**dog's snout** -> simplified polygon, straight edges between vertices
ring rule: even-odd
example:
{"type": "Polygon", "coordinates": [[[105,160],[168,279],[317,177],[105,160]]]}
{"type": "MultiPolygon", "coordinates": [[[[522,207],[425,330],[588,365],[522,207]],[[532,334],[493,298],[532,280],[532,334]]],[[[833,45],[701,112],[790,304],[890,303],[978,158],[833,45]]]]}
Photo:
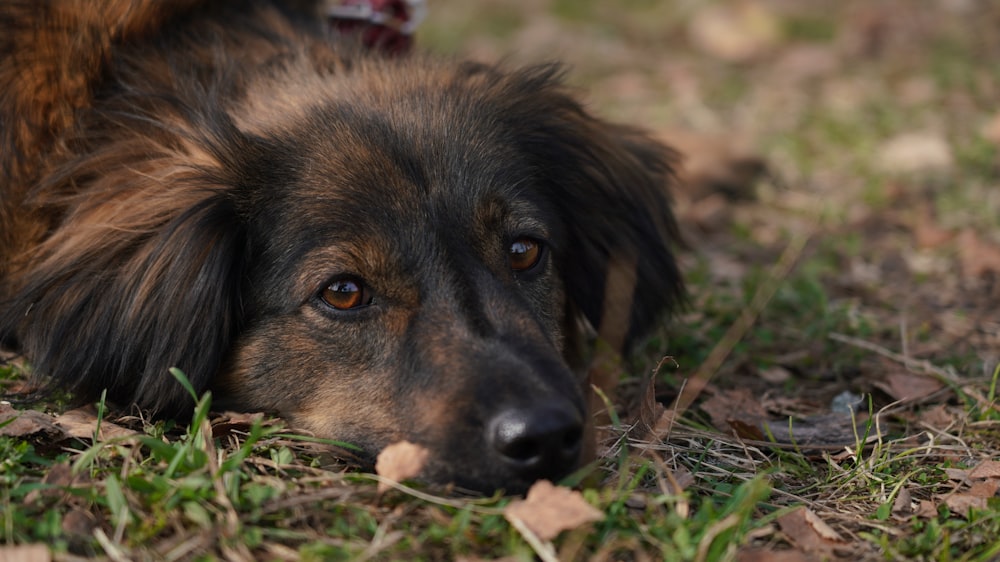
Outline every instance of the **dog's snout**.
{"type": "Polygon", "coordinates": [[[579,414],[568,405],[562,407],[549,405],[541,408],[514,408],[503,411],[493,419],[488,428],[490,443],[505,465],[525,480],[548,479],[557,479],[567,474],[578,465],[582,447],[583,424],[579,414]]]}

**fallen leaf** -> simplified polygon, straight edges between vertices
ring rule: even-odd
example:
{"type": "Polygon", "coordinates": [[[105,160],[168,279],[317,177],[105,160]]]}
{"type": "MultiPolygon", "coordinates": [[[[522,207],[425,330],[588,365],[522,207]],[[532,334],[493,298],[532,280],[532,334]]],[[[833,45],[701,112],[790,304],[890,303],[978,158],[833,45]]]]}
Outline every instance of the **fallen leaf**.
{"type": "Polygon", "coordinates": [[[1000,274],[1000,246],[982,240],[972,229],[965,229],[959,235],[957,241],[960,262],[963,274],[967,278],[977,278],[987,273],[1000,274]]]}
{"type": "Polygon", "coordinates": [[[918,206],[916,218],[912,222],[912,230],[917,247],[923,249],[933,249],[941,247],[952,240],[955,236],[955,232],[940,226],[929,204],[925,203],[918,206]]]}
{"type": "Polygon", "coordinates": [[[0,404],[0,435],[11,437],[26,437],[41,434],[51,437],[61,437],[65,434],[59,427],[54,424],[52,416],[33,410],[16,410],[11,404],[4,402],[0,404]]]}
{"type": "Polygon", "coordinates": [[[761,369],[757,372],[761,378],[766,381],[773,384],[780,384],[792,378],[792,373],[786,368],[780,365],[776,365],[771,367],[761,369]]]}
{"type": "Polygon", "coordinates": [[[966,493],[973,496],[985,498],[991,498],[995,496],[998,489],[1000,489],[1000,481],[994,478],[976,482],[972,484],[966,493]]]}
{"type": "Polygon", "coordinates": [[[990,460],[984,460],[969,472],[969,477],[974,479],[991,478],[1000,478],[1000,461],[990,460]]]}
{"type": "Polygon", "coordinates": [[[917,222],[913,229],[914,238],[918,247],[922,249],[935,249],[943,246],[949,242],[955,237],[955,232],[941,227],[936,224],[928,222],[917,222]]]}
{"type": "Polygon", "coordinates": [[[756,425],[747,423],[737,419],[730,419],[726,421],[736,435],[741,438],[757,441],[766,441],[768,437],[761,428],[756,425]]]}
{"type": "Polygon", "coordinates": [[[796,44],[784,49],[774,66],[777,75],[784,82],[794,83],[824,77],[833,77],[837,71],[841,69],[843,61],[841,55],[832,44],[796,44]]]}
{"type": "Polygon", "coordinates": [[[665,492],[676,495],[679,495],[696,482],[695,476],[685,468],[679,467],[673,470],[665,470],[664,474],[665,480],[665,486],[663,486],[665,492]]]}
{"type": "Polygon", "coordinates": [[[953,168],[954,160],[950,146],[944,138],[937,133],[929,132],[912,132],[898,135],[883,143],[878,152],[878,165],[884,171],[890,173],[909,174],[935,172],[947,172],[953,168]]]}
{"type": "Polygon", "coordinates": [[[734,258],[730,255],[722,252],[707,250],[703,254],[707,260],[712,280],[721,284],[742,279],[746,277],[749,269],[746,263],[734,258]]]}
{"type": "Polygon", "coordinates": [[[50,562],[52,558],[48,548],[44,545],[38,544],[14,546],[4,546],[0,547],[0,562],[50,562]]]}
{"type": "Polygon", "coordinates": [[[939,404],[920,413],[919,420],[925,425],[934,429],[943,430],[949,427],[956,422],[956,418],[948,409],[944,404],[939,404]]]}
{"type": "Polygon", "coordinates": [[[982,130],[983,137],[987,140],[995,144],[1000,145],[1000,112],[998,114],[992,117],[982,130]]]}
{"type": "Polygon", "coordinates": [[[651,375],[643,384],[643,389],[640,394],[641,398],[638,405],[637,414],[630,422],[630,438],[638,442],[652,442],[658,440],[655,430],[665,410],[664,406],[656,400],[655,381],[651,375]]]}
{"type": "Polygon", "coordinates": [[[827,524],[817,515],[807,508],[803,507],[790,512],[778,518],[777,522],[782,531],[792,543],[807,553],[827,553],[844,542],[840,535],[827,524]]]}
{"type": "Polygon", "coordinates": [[[946,506],[955,514],[965,518],[971,509],[983,510],[987,508],[987,499],[976,495],[961,493],[957,493],[946,497],[944,501],[946,506]]]}
{"type": "Polygon", "coordinates": [[[948,479],[961,483],[969,483],[969,470],[965,469],[953,468],[944,468],[943,472],[944,472],[948,479]]]}
{"type": "Polygon", "coordinates": [[[544,541],[552,540],[562,531],[576,528],[586,523],[599,521],[604,518],[604,513],[587,503],[579,492],[564,487],[556,486],[545,480],[540,480],[530,488],[525,499],[512,501],[504,510],[504,517],[518,528],[521,524],[544,541]]]}
{"type": "MultiPolygon", "coordinates": [[[[413,478],[419,475],[429,457],[429,451],[422,446],[406,441],[400,441],[384,448],[378,455],[375,467],[376,473],[387,479],[398,482],[413,478]]],[[[391,484],[379,481],[377,492],[382,493],[391,488],[391,484]]]]}
{"type": "Polygon", "coordinates": [[[700,406],[709,416],[713,425],[721,431],[728,431],[732,426],[731,420],[736,420],[750,426],[758,426],[766,419],[767,414],[758,397],[748,390],[744,389],[734,389],[730,390],[717,390],[706,400],[700,406]]]}
{"type": "Polygon", "coordinates": [[[904,371],[897,371],[889,374],[881,381],[875,382],[874,385],[885,392],[896,401],[910,402],[925,398],[944,388],[943,383],[933,377],[915,374],[904,371]]]}
{"type": "Polygon", "coordinates": [[[237,432],[245,433],[250,431],[255,422],[264,418],[263,413],[224,412],[217,417],[211,420],[212,435],[214,439],[227,436],[237,432]]]}
{"type": "Polygon", "coordinates": [[[918,517],[930,519],[936,518],[938,515],[937,504],[928,500],[921,500],[919,503],[915,513],[918,517]]]}
{"type": "Polygon", "coordinates": [[[845,542],[841,536],[816,514],[812,510],[804,509],[805,520],[812,526],[816,533],[826,540],[837,542],[845,542]]]}
{"type": "MultiPolygon", "coordinates": [[[[98,431],[98,417],[95,408],[90,405],[65,412],[57,417],[54,422],[66,431],[67,435],[80,439],[93,439],[96,431],[98,431]]],[[[101,418],[99,425],[101,434],[97,437],[101,440],[138,435],[138,432],[123,427],[101,418]]]]}
{"type": "Polygon", "coordinates": [[[94,514],[78,508],[73,508],[63,518],[61,527],[65,533],[82,537],[90,537],[97,526],[97,521],[94,514]]]}
{"type": "Polygon", "coordinates": [[[912,496],[906,487],[900,489],[893,503],[892,510],[892,514],[898,516],[896,517],[904,518],[914,513],[912,502],[912,496]]]}
{"type": "Polygon", "coordinates": [[[29,505],[35,502],[43,496],[48,497],[57,496],[62,493],[61,489],[72,485],[74,478],[71,466],[66,462],[53,464],[49,469],[42,480],[43,483],[52,486],[51,488],[40,488],[32,490],[24,496],[24,500],[25,505],[29,505]]]}
{"type": "Polygon", "coordinates": [[[755,2],[745,1],[738,3],[711,5],[701,10],[692,18],[689,28],[689,35],[694,45],[710,55],[728,62],[746,62],[759,57],[773,49],[779,43],[781,32],[780,23],[774,13],[755,2]]]}
{"type": "Polygon", "coordinates": [[[736,558],[737,562],[811,562],[816,559],[798,550],[775,550],[768,548],[741,548],[737,553],[736,558]]]}

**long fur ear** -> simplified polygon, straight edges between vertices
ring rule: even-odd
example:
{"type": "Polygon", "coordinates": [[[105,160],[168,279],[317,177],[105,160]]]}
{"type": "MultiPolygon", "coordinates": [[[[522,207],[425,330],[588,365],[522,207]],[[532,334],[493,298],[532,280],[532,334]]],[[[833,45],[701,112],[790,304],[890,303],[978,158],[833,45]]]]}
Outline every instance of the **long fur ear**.
{"type": "Polygon", "coordinates": [[[269,174],[253,140],[240,133],[219,105],[216,90],[231,86],[224,75],[207,84],[194,79],[188,66],[173,68],[169,61],[112,57],[113,46],[157,29],[202,1],[109,0],[97,6],[85,0],[53,2],[12,0],[0,6],[0,96],[0,176],[6,173],[1,219],[19,219],[0,229],[0,242],[30,240],[31,249],[22,248],[0,265],[0,335],[10,338],[33,363],[34,373],[49,377],[48,389],[71,390],[78,401],[95,400],[106,387],[110,399],[170,415],[191,409],[192,400],[167,371],[180,367],[199,391],[206,389],[222,363],[241,324],[241,284],[250,248],[238,192],[248,176],[269,174]],[[103,83],[106,73],[127,77],[114,86],[103,83]],[[40,228],[43,233],[27,234],[23,229],[40,228]]]}
{"type": "Polygon", "coordinates": [[[141,196],[110,198],[74,212],[41,248],[39,263],[13,279],[20,288],[0,314],[0,328],[12,331],[25,355],[32,358],[34,371],[49,377],[51,387],[72,391],[79,401],[94,401],[106,387],[109,399],[124,404],[135,403],[144,408],[169,415],[179,413],[192,405],[191,399],[169,373],[171,367],[181,368],[199,391],[205,389],[221,365],[239,326],[242,267],[247,255],[246,238],[232,201],[225,192],[206,191],[185,194],[195,199],[178,202],[143,189],[141,196]]]}
{"type": "MultiPolygon", "coordinates": [[[[38,188],[38,206],[62,219],[41,245],[16,268],[3,289],[8,299],[0,305],[0,333],[12,333],[37,374],[50,377],[50,387],[72,391],[79,401],[95,400],[106,387],[109,399],[173,416],[190,409],[192,400],[168,372],[172,366],[183,370],[198,391],[206,389],[222,363],[241,325],[241,286],[249,251],[247,228],[240,214],[240,179],[257,172],[253,142],[238,131],[223,113],[204,114],[184,132],[183,119],[175,110],[171,125],[159,124],[141,111],[98,114],[81,128],[80,155],[48,174],[38,188]]],[[[168,106],[156,110],[170,115],[168,106]]]]}
{"type": "Polygon", "coordinates": [[[674,182],[673,166],[678,154],[636,129],[607,123],[588,114],[559,83],[559,66],[542,66],[515,73],[507,86],[509,121],[524,152],[533,160],[543,178],[545,196],[567,229],[557,256],[571,302],[603,335],[626,350],[685,298],[683,283],[672,249],[681,241],[670,206],[669,190],[674,182]]]}

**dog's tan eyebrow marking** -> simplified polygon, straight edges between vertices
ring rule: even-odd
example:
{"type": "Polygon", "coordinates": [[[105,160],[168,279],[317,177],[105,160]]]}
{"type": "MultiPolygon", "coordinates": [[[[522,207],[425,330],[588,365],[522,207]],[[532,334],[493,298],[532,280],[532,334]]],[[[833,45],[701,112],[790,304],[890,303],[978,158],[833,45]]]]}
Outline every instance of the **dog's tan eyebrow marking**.
{"type": "Polygon", "coordinates": [[[301,305],[309,301],[324,288],[329,281],[339,275],[355,275],[367,282],[376,293],[376,299],[388,297],[397,302],[410,303],[416,299],[400,280],[405,273],[403,259],[398,250],[384,233],[362,231],[353,236],[324,242],[306,253],[296,266],[295,275],[290,289],[301,305]]]}

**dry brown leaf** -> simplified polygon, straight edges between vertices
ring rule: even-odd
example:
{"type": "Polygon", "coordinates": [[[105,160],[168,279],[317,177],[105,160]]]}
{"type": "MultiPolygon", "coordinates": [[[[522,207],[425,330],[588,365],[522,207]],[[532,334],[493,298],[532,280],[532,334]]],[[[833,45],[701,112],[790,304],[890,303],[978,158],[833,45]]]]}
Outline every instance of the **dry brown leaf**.
{"type": "Polygon", "coordinates": [[[590,522],[601,521],[605,514],[586,502],[579,492],[564,487],[556,486],[545,480],[540,480],[529,489],[526,499],[513,501],[504,510],[504,516],[516,526],[520,523],[544,541],[554,539],[561,531],[573,529],[590,522]]]}
{"type": "Polygon", "coordinates": [[[63,518],[61,526],[63,531],[68,534],[83,537],[90,537],[97,526],[97,521],[94,514],[78,508],[72,508],[63,518]]]}
{"type": "Polygon", "coordinates": [[[0,562],[48,562],[52,560],[51,554],[47,546],[40,544],[30,544],[32,545],[10,546],[4,546],[0,547],[0,562]]]}
{"type": "Polygon", "coordinates": [[[231,412],[224,412],[217,417],[211,420],[212,435],[214,439],[227,436],[237,432],[247,433],[252,428],[253,424],[259,420],[263,419],[264,414],[259,412],[253,413],[231,412]]]}
{"type": "Polygon", "coordinates": [[[892,510],[892,514],[902,518],[908,517],[909,515],[913,514],[912,496],[907,488],[903,487],[898,493],[893,503],[892,510]]]}
{"type": "Polygon", "coordinates": [[[970,509],[986,509],[987,505],[987,498],[976,495],[963,493],[957,493],[946,497],[944,501],[945,505],[955,514],[963,517],[967,516],[970,509]]]}
{"type": "Polygon", "coordinates": [[[945,473],[949,480],[953,480],[960,483],[969,483],[969,470],[965,469],[953,468],[944,468],[943,471],[945,473]]]}
{"type": "MultiPolygon", "coordinates": [[[[45,484],[53,486],[53,488],[43,488],[32,490],[25,496],[24,500],[25,504],[29,504],[33,503],[42,497],[56,497],[64,492],[60,489],[73,485],[74,481],[79,478],[73,475],[72,467],[67,462],[53,464],[46,473],[42,481],[45,484]]],[[[84,475],[78,479],[86,478],[84,475]]]]}
{"type": "Polygon", "coordinates": [[[657,440],[655,429],[665,410],[664,406],[656,400],[655,381],[651,375],[644,383],[640,394],[641,398],[638,405],[637,413],[630,422],[631,429],[629,437],[640,442],[647,442],[657,440]]]}
{"type": "Polygon", "coordinates": [[[929,204],[925,203],[920,205],[917,210],[917,216],[912,225],[912,230],[917,247],[924,249],[933,249],[941,247],[952,240],[955,236],[955,232],[940,226],[929,204]]]}
{"type": "Polygon", "coordinates": [[[965,229],[959,235],[957,240],[959,259],[964,276],[968,278],[977,278],[987,273],[1000,274],[1000,247],[987,241],[983,241],[972,229],[965,229]]]}
{"type": "Polygon", "coordinates": [[[940,430],[944,430],[956,422],[956,418],[954,414],[950,412],[945,404],[939,404],[920,413],[919,421],[929,427],[940,430]]]}
{"type": "Polygon", "coordinates": [[[990,460],[984,460],[969,472],[969,477],[973,479],[978,479],[989,478],[993,479],[1000,478],[1000,461],[990,460]]]}
{"type": "Polygon", "coordinates": [[[835,547],[840,545],[844,542],[840,535],[827,524],[817,515],[807,508],[803,507],[788,513],[778,518],[777,522],[782,531],[792,542],[806,553],[819,552],[829,552],[835,547]]]}
{"type": "Polygon", "coordinates": [[[985,498],[991,498],[995,496],[1000,486],[1000,480],[993,478],[986,480],[978,481],[972,484],[966,493],[975,496],[985,498]]]}
{"type": "MultiPolygon", "coordinates": [[[[55,423],[66,431],[67,435],[80,439],[93,439],[98,427],[98,418],[96,410],[90,405],[65,412],[55,418],[55,423]]],[[[137,435],[139,433],[103,419],[100,419],[100,440],[137,435]]]]}
{"type": "Polygon", "coordinates": [[[741,548],[737,553],[736,558],[737,562],[812,562],[816,559],[798,550],[775,550],[768,548],[741,548]]]}
{"type": "Polygon", "coordinates": [[[741,438],[757,441],[765,441],[769,438],[757,424],[749,424],[737,419],[729,419],[728,423],[736,435],[741,438]]]}
{"type": "Polygon", "coordinates": [[[664,475],[666,482],[663,490],[671,494],[678,495],[682,493],[688,488],[695,483],[696,479],[693,473],[683,467],[679,467],[673,470],[665,470],[664,475]]]}
{"type": "Polygon", "coordinates": [[[901,371],[897,371],[887,375],[883,381],[876,382],[875,386],[887,393],[893,399],[899,401],[915,401],[929,396],[942,389],[944,385],[938,380],[932,377],[901,371]]]}
{"type": "Polygon", "coordinates": [[[928,500],[921,500],[919,503],[915,513],[918,517],[930,519],[938,517],[937,505],[936,503],[928,500]]]}
{"type": "Polygon", "coordinates": [[[712,5],[701,10],[692,18],[689,28],[689,36],[694,44],[709,55],[730,62],[746,62],[761,56],[776,47],[781,38],[781,25],[775,14],[760,4],[750,1],[736,3],[712,5]]]}
{"type": "Polygon", "coordinates": [[[805,519],[822,538],[829,541],[840,542],[844,542],[843,538],[814,512],[808,509],[805,509],[805,519]]]}
{"type": "Polygon", "coordinates": [[[901,134],[888,140],[880,147],[878,157],[878,164],[885,172],[906,174],[934,172],[947,172],[953,168],[954,160],[951,149],[947,141],[941,135],[931,132],[912,132],[901,134]]]}
{"type": "Polygon", "coordinates": [[[731,390],[716,390],[711,397],[701,404],[700,408],[709,415],[714,426],[721,431],[728,431],[732,427],[731,420],[736,420],[750,426],[757,426],[765,420],[767,415],[757,396],[745,389],[735,389],[731,390]]]}
{"type": "Polygon", "coordinates": [[[0,562],[50,562],[52,559],[49,549],[44,545],[40,544],[31,544],[33,545],[13,546],[4,546],[0,547],[0,562]]]}
{"type": "Polygon", "coordinates": [[[984,138],[1000,146],[1000,112],[990,119],[988,123],[983,127],[982,132],[984,138]]]}
{"type": "Polygon", "coordinates": [[[776,365],[771,367],[761,369],[757,372],[761,378],[766,381],[773,384],[780,384],[792,378],[792,373],[786,368],[780,365],[776,365]]]}
{"type": "Polygon", "coordinates": [[[8,403],[0,403],[0,424],[8,423],[0,427],[0,435],[12,437],[26,437],[41,434],[51,437],[61,437],[65,435],[63,431],[53,423],[53,419],[50,415],[33,410],[17,410],[8,403]]]}
{"type": "MultiPolygon", "coordinates": [[[[401,441],[385,447],[377,457],[375,469],[377,474],[392,481],[399,482],[418,476],[429,458],[429,451],[422,446],[406,441],[401,441]]],[[[380,481],[378,485],[378,492],[382,493],[391,488],[390,484],[380,481]]]]}

